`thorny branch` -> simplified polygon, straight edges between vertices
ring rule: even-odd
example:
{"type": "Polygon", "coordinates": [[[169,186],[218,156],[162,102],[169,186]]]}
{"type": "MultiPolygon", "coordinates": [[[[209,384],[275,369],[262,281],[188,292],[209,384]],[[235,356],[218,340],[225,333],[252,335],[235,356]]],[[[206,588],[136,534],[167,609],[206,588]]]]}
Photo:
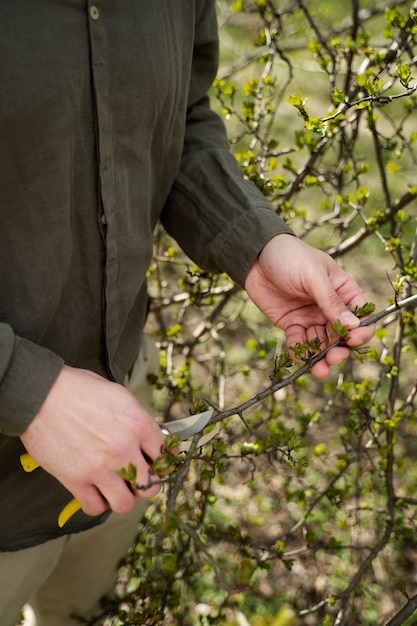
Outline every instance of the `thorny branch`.
{"type": "MultiPolygon", "coordinates": [[[[357,231],[350,237],[341,242],[337,247],[333,247],[327,250],[328,254],[336,258],[345,254],[356,247],[360,243],[373,233],[372,229],[367,224],[357,231]]],[[[378,222],[380,228],[385,224],[389,223],[396,214],[417,199],[417,194],[413,191],[408,191],[399,198],[390,206],[388,206],[383,215],[378,222]]]]}
{"type": "Polygon", "coordinates": [[[412,616],[417,609],[417,595],[409,599],[405,606],[385,625],[388,626],[402,626],[408,618],[412,616]]]}
{"type": "MultiPolygon", "coordinates": [[[[346,346],[342,339],[337,339],[324,349],[312,356],[301,366],[293,373],[272,385],[243,403],[230,409],[220,412],[214,414],[209,423],[214,424],[228,417],[235,415],[240,415],[266,398],[287,386],[292,384],[299,378],[309,372],[314,365],[326,357],[329,351],[337,347],[346,346]]],[[[417,306],[417,294],[396,302],[395,304],[368,317],[360,322],[360,326],[369,326],[375,324],[382,319],[405,308],[417,306]]]]}
{"type": "MultiPolygon", "coordinates": [[[[293,373],[283,378],[239,405],[221,411],[208,402],[212,407],[216,409],[207,426],[214,425],[229,417],[238,415],[245,424],[244,414],[246,411],[287,386],[292,385],[302,376],[309,372],[313,366],[326,357],[330,350],[346,345],[342,339],[337,339],[322,350],[311,356],[293,373]]],[[[191,462],[198,447],[199,435],[195,435],[179,471],[174,478],[167,477],[142,487],[144,489],[154,484],[170,482],[175,484],[171,490],[167,506],[172,511],[183,482],[188,474],[191,462]]],[[[360,322],[360,326],[370,326],[385,318],[397,313],[406,308],[411,309],[417,307],[417,294],[398,301],[387,308],[369,316],[360,322]]]]}
{"type": "MultiPolygon", "coordinates": [[[[392,459],[386,470],[386,478],[389,502],[387,504],[390,514],[386,516],[384,531],[375,545],[369,549],[369,553],[360,565],[344,590],[336,596],[342,603],[336,617],[335,625],[340,626],[345,623],[351,595],[359,583],[367,569],[389,542],[393,527],[393,507],[397,499],[394,493],[392,482],[392,459]]],[[[244,421],[244,412],[279,390],[294,383],[297,379],[307,373],[311,367],[324,358],[330,350],[338,346],[344,345],[343,340],[338,339],[323,350],[312,356],[299,368],[295,372],[264,390],[245,402],[230,409],[215,413],[209,424],[214,424],[230,416],[239,415],[244,421]]],[[[173,513],[176,501],[190,470],[191,463],[198,446],[198,435],[193,441],[180,470],[174,477],[170,479],[171,487],[168,498],[167,511],[173,513]]],[[[381,320],[395,314],[399,314],[402,309],[412,309],[417,307],[417,294],[398,301],[393,305],[370,316],[360,322],[361,327],[375,324],[381,320]]],[[[331,484],[336,484],[346,468],[333,476],[330,483],[318,493],[303,516],[292,529],[285,534],[290,535],[303,526],[309,514],[321,499],[328,494],[331,484]]],[[[417,599],[413,598],[387,626],[398,626],[404,622],[399,620],[412,614],[417,605],[417,599]]],[[[314,613],[327,604],[328,599],[324,599],[315,606],[300,612],[300,616],[314,613]]],[[[192,536],[195,531],[185,525],[181,529],[192,536]]],[[[393,434],[388,433],[388,437],[393,434]]]]}

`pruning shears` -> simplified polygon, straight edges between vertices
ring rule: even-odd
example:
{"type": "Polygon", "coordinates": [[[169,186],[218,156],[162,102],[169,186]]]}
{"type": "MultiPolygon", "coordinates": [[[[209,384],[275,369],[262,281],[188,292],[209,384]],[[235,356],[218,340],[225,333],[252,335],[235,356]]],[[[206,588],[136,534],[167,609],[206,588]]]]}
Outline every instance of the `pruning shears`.
{"type": "MultiPolygon", "coordinates": [[[[220,426],[218,423],[213,430],[204,435],[202,434],[204,430],[209,423],[214,411],[212,408],[203,412],[183,418],[166,422],[159,424],[160,428],[165,436],[176,435],[182,443],[177,447],[178,451],[186,451],[191,443],[185,441],[199,434],[203,435],[198,440],[198,445],[203,445],[212,439],[218,431],[220,426]]],[[[73,497],[63,508],[59,514],[57,523],[61,529],[65,524],[77,511],[81,509],[81,505],[77,499],[73,497]]],[[[29,453],[25,453],[20,456],[20,460],[23,470],[29,473],[37,469],[40,465],[29,453]]]]}

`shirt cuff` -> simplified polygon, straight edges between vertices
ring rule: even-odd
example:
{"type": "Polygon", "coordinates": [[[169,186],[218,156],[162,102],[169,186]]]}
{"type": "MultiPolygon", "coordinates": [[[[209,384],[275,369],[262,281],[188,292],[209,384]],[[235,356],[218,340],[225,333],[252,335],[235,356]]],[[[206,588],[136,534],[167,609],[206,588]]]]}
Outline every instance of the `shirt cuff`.
{"type": "Polygon", "coordinates": [[[64,364],[63,360],[53,352],[49,350],[22,338],[16,337],[13,355],[0,384],[0,433],[9,436],[19,436],[24,432],[38,412],[62,368],[64,364]]]}
{"type": "Polygon", "coordinates": [[[208,246],[206,253],[208,258],[215,257],[218,264],[239,286],[243,288],[248,273],[254,263],[264,247],[274,236],[281,234],[287,234],[294,235],[293,230],[277,216],[270,206],[258,206],[255,210],[242,213],[238,219],[231,223],[229,228],[219,233],[208,246]],[[210,253],[212,248],[214,254],[210,253]]]}

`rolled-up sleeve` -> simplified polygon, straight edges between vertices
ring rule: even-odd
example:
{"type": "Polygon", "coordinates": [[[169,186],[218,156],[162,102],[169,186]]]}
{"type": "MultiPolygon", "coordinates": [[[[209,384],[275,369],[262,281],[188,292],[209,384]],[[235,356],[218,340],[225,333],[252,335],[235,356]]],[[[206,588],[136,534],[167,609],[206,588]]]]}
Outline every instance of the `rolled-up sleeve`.
{"type": "Polygon", "coordinates": [[[211,108],[207,94],[216,75],[218,63],[218,34],[214,0],[203,0],[196,23],[195,43],[184,146],[180,169],[162,215],[162,223],[189,256],[202,267],[210,271],[226,271],[239,285],[243,286],[247,273],[264,246],[273,236],[282,233],[294,234],[291,228],[280,219],[271,205],[253,183],[244,178],[240,167],[230,150],[223,121],[211,108]]]}

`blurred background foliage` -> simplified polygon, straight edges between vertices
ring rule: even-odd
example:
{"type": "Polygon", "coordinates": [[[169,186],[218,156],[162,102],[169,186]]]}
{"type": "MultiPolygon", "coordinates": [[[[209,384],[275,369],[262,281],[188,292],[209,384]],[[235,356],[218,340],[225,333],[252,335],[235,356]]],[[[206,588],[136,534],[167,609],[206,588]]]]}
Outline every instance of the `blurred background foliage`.
{"type": "MultiPolygon", "coordinates": [[[[105,604],[101,621],[112,625],[350,626],[417,624],[417,561],[416,316],[414,303],[381,318],[371,344],[333,371],[326,380],[316,380],[308,373],[309,354],[304,355],[307,371],[284,383],[301,366],[287,361],[283,333],[271,326],[226,275],[210,276],[193,265],[161,229],[155,234],[155,256],[149,271],[150,311],[147,332],[155,337],[161,351],[160,373],[154,378],[156,415],[169,420],[211,405],[221,414],[221,430],[208,444],[181,455],[181,463],[151,507],[139,531],[138,541],[121,570],[118,602],[105,604]]],[[[213,106],[225,120],[232,149],[248,178],[254,181],[301,238],[329,252],[354,276],[378,311],[415,294],[417,282],[416,196],[417,4],[409,1],[217,0],[221,44],[221,66],[211,94],[213,106]]]]}

